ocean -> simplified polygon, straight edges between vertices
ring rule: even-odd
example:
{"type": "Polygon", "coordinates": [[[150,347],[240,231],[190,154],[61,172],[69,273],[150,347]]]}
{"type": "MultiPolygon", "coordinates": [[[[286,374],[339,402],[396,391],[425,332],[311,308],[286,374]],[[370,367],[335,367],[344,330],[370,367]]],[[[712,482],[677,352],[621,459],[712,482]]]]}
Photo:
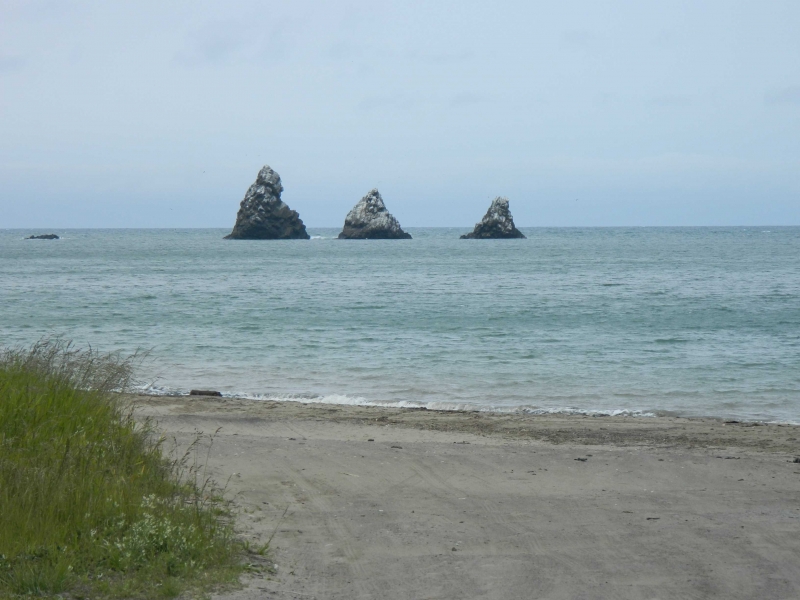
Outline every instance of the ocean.
{"type": "Polygon", "coordinates": [[[216,389],[230,395],[311,402],[413,406],[443,409],[605,414],[707,416],[800,423],[800,227],[694,228],[522,228],[528,240],[458,240],[469,228],[408,228],[414,240],[337,241],[338,229],[309,229],[310,241],[224,241],[229,229],[0,230],[0,329],[2,346],[27,346],[45,336],[61,336],[103,351],[151,351],[140,370],[141,386],[152,393],[185,393],[192,388],[216,389]],[[28,234],[53,232],[63,237],[57,241],[23,240],[28,234]]]}

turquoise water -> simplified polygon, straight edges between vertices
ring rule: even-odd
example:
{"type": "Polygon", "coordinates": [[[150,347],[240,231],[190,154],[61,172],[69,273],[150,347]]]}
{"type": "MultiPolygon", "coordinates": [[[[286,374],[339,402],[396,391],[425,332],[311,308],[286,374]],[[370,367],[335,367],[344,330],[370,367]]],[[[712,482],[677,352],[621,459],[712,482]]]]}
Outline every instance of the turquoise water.
{"type": "Polygon", "coordinates": [[[410,229],[413,241],[339,241],[336,229],[310,229],[312,241],[223,241],[228,230],[53,230],[64,238],[57,241],[26,241],[24,236],[45,231],[0,230],[0,329],[3,345],[30,344],[44,335],[59,334],[103,350],[150,348],[151,357],[142,374],[157,392],[203,387],[252,396],[345,403],[401,403],[434,407],[588,411],[706,415],[800,422],[800,228],[744,228],[524,228],[528,240],[463,241],[456,238],[466,229],[410,229]]]}

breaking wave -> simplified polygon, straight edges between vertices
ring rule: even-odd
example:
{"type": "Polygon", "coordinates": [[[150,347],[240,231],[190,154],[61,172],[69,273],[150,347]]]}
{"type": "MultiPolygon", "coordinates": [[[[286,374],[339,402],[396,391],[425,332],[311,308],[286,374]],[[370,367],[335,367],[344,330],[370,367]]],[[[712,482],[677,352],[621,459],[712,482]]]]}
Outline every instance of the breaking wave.
{"type": "MultiPolygon", "coordinates": [[[[479,412],[505,414],[548,415],[622,416],[629,417],[655,417],[659,415],[651,411],[627,409],[586,409],[571,407],[562,407],[546,408],[526,405],[514,406],[481,405],[476,403],[437,401],[386,401],[372,400],[358,396],[350,396],[343,394],[334,394],[315,396],[310,395],[262,394],[222,391],[222,398],[253,400],[257,401],[292,402],[307,404],[377,407],[454,412],[479,412]]],[[[179,388],[171,388],[152,385],[138,387],[139,392],[145,395],[182,397],[190,395],[190,390],[179,388]]]]}

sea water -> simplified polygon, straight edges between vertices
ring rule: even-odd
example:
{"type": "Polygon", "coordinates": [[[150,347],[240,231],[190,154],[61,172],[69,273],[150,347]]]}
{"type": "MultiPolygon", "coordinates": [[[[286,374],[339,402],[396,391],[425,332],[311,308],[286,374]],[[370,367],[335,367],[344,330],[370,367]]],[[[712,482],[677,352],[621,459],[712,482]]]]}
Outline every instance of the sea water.
{"type": "Polygon", "coordinates": [[[44,336],[59,335],[104,351],[151,351],[139,374],[150,392],[185,392],[192,388],[211,388],[233,395],[320,402],[401,405],[474,410],[701,415],[800,423],[800,227],[750,227],[742,228],[527,228],[527,240],[458,240],[467,229],[410,229],[413,241],[337,241],[335,229],[310,229],[310,241],[223,241],[226,230],[53,230],[63,238],[56,241],[23,240],[28,235],[47,231],[0,230],[0,330],[3,346],[29,345],[44,336]]]}

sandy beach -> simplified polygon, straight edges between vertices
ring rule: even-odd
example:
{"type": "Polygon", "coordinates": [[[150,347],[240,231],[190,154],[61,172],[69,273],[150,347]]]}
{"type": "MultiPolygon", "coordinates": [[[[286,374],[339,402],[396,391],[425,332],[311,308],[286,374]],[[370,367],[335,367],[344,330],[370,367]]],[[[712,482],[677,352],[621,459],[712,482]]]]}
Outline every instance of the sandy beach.
{"type": "Polygon", "coordinates": [[[273,572],[245,579],[243,588],[218,598],[389,599],[537,598],[542,599],[795,599],[800,597],[800,469],[800,427],[731,422],[709,419],[505,415],[205,398],[137,396],[137,416],[154,418],[165,434],[186,445],[200,432],[214,436],[208,455],[209,471],[235,501],[241,534],[256,545],[271,539],[273,572]]]}

